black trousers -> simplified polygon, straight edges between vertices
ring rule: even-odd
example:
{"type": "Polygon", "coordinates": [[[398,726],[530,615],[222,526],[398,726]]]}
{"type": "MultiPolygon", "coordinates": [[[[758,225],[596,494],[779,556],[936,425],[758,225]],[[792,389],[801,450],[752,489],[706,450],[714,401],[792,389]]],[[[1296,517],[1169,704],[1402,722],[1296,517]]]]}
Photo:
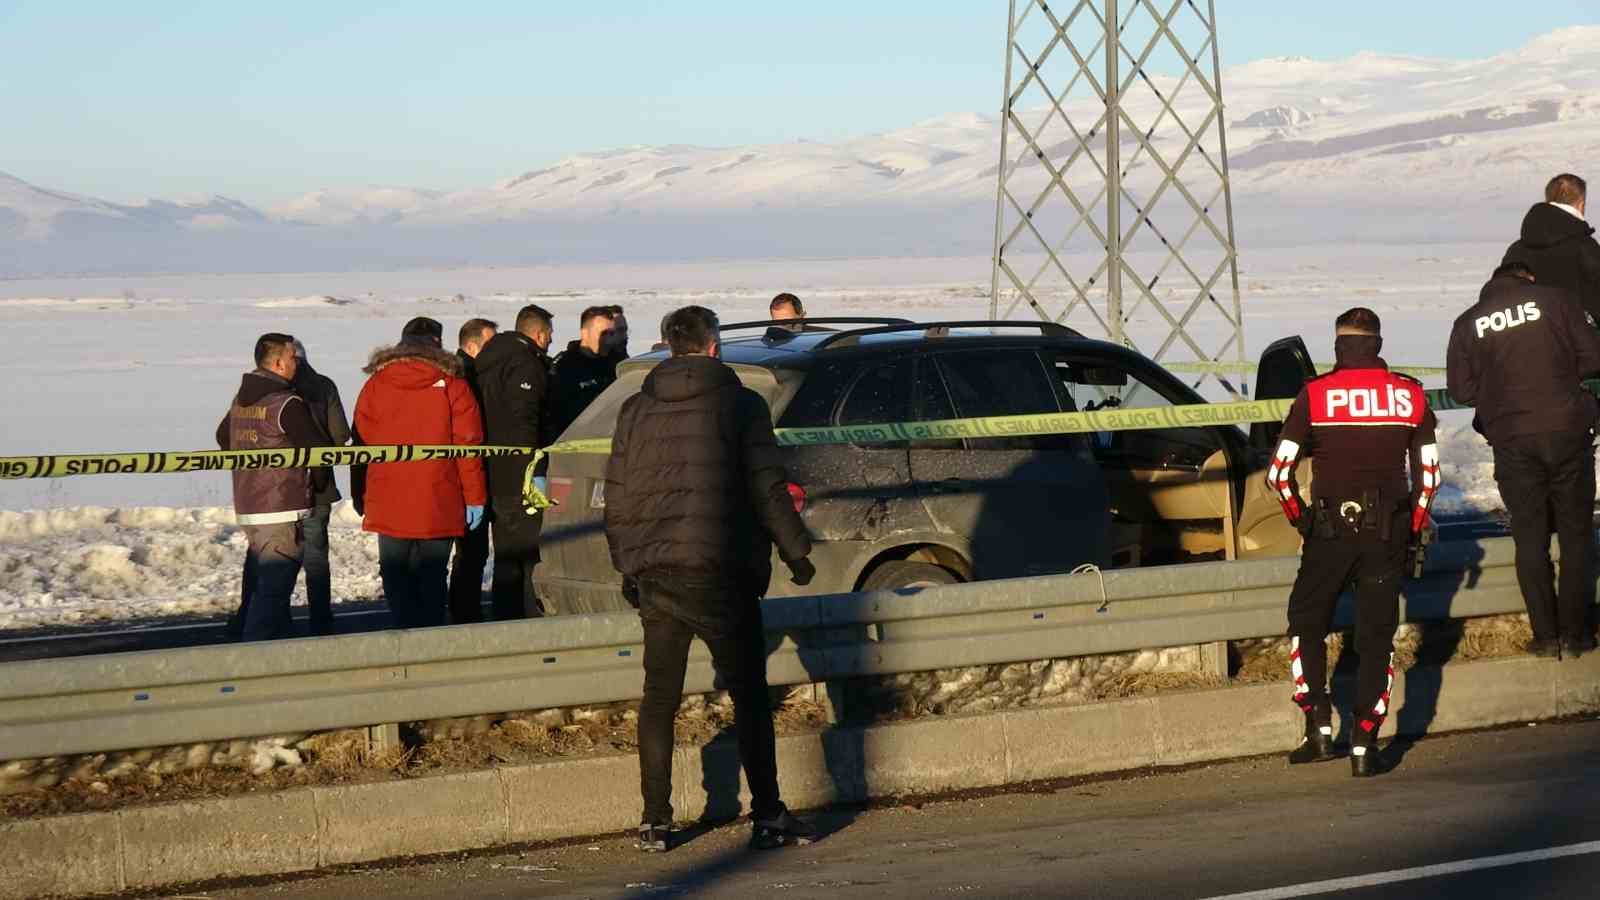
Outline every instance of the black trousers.
{"type": "Polygon", "coordinates": [[[1353,744],[1372,746],[1388,712],[1393,675],[1393,636],[1398,623],[1398,603],[1409,531],[1409,510],[1393,512],[1387,541],[1378,530],[1341,533],[1331,537],[1312,536],[1305,541],[1301,563],[1289,601],[1288,618],[1291,643],[1291,673],[1295,687],[1294,701],[1319,725],[1332,725],[1328,684],[1326,641],[1340,596],[1348,582],[1355,581],[1356,617],[1355,637],[1359,663],[1353,744]]]}
{"type": "Polygon", "coordinates": [[[1516,552],[1516,571],[1535,639],[1564,638],[1578,640],[1589,636],[1588,613],[1594,501],[1596,494],[1593,436],[1587,431],[1517,437],[1493,445],[1494,475],[1509,516],[1516,552]],[[1551,530],[1558,536],[1561,558],[1559,589],[1556,583],[1548,547],[1551,530]]]}
{"type": "Polygon", "coordinates": [[[539,540],[542,516],[530,516],[525,512],[520,498],[505,498],[495,497],[492,527],[494,568],[491,581],[491,594],[494,619],[500,621],[542,616],[545,612],[533,588],[533,574],[539,560],[539,540]]]}
{"type": "Polygon", "coordinates": [[[403,629],[440,626],[445,624],[447,601],[447,568],[452,542],[450,538],[430,539],[407,539],[380,534],[378,539],[380,576],[386,600],[396,627],[403,629]]]}
{"type": "Polygon", "coordinates": [[[642,823],[665,825],[672,823],[671,789],[674,718],[680,706],[691,639],[698,636],[709,648],[715,672],[733,699],[739,756],[752,796],[752,815],[759,820],[773,818],[784,812],[777,781],[774,728],[766,675],[766,650],[759,601],[755,595],[712,582],[647,577],[639,578],[640,614],[644,630],[645,683],[638,724],[641,788],[644,804],[642,823]]]}
{"type": "Polygon", "coordinates": [[[474,623],[482,621],[482,597],[483,575],[489,556],[490,534],[491,524],[486,521],[477,528],[466,532],[462,537],[455,539],[449,579],[449,611],[452,624],[474,623]]]}

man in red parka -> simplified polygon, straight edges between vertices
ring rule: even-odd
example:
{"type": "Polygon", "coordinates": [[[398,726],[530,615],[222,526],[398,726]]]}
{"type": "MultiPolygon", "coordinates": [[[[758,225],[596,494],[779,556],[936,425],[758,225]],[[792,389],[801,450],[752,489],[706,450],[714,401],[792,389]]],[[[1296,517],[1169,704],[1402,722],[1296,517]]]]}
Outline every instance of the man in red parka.
{"type": "MultiPolygon", "coordinates": [[[[448,559],[455,539],[483,525],[486,486],[481,459],[469,458],[382,463],[352,469],[352,495],[357,512],[364,515],[363,529],[379,534],[380,578],[397,628],[445,625],[448,559]]],[[[400,344],[375,350],[364,370],[369,376],[355,407],[353,432],[356,444],[481,445],[483,433],[479,410],[458,358],[441,347],[442,326],[434,320],[418,317],[405,325],[400,344]]]]}

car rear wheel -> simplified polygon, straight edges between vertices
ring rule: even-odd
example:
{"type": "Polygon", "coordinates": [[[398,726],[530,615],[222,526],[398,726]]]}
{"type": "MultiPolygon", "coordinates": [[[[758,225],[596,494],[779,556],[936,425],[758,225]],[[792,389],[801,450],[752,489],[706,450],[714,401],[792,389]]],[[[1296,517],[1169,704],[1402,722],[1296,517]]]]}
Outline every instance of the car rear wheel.
{"type": "Polygon", "coordinates": [[[962,580],[953,572],[940,566],[929,563],[903,560],[893,560],[881,564],[870,573],[863,584],[863,590],[884,590],[954,584],[962,580]]]}

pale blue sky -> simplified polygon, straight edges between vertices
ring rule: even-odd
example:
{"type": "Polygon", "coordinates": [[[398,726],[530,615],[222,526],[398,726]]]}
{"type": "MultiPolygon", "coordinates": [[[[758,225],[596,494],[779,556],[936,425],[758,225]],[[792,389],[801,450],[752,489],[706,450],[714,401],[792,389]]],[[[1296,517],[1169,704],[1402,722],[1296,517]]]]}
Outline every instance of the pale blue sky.
{"type": "MultiPolygon", "coordinates": [[[[741,2],[394,0],[378,11],[336,0],[253,2],[0,0],[0,170],[43,186],[115,199],[218,191],[263,206],[320,187],[385,184],[449,188],[483,185],[575,152],[639,143],[721,145],[839,138],[895,128],[944,113],[998,107],[1006,11],[1002,0],[811,0],[807,3],[741,2]]],[[[1493,55],[1555,28],[1600,20],[1593,0],[1548,0],[1515,4],[1453,0],[1218,0],[1224,66],[1278,54],[1338,58],[1361,50],[1457,58],[1493,55]]]]}

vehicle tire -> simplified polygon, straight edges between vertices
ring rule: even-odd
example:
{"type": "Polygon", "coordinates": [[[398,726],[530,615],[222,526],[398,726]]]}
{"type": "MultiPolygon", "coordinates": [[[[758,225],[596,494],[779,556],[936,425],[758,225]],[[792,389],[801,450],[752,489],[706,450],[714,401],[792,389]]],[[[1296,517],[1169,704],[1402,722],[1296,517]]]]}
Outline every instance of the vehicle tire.
{"type": "Polygon", "coordinates": [[[905,560],[893,560],[881,564],[870,573],[863,583],[863,590],[883,590],[953,584],[960,583],[961,579],[954,572],[935,564],[905,560]]]}

